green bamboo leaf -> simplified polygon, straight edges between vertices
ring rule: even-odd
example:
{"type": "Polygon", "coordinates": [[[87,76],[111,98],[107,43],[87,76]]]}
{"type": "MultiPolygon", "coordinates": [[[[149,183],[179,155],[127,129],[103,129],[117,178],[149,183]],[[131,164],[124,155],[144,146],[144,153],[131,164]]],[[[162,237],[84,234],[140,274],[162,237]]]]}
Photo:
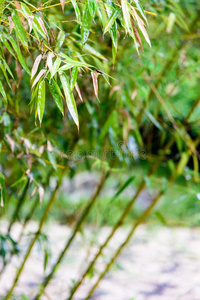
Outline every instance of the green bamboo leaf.
{"type": "Polygon", "coordinates": [[[55,52],[58,52],[62,46],[64,42],[65,38],[65,33],[62,31],[59,35],[55,48],[55,52]]]}
{"type": "Polygon", "coordinates": [[[135,178],[135,176],[132,176],[128,178],[122,186],[121,186],[113,197],[111,201],[110,200],[110,204],[125,190],[135,178]]]}
{"type": "Polygon", "coordinates": [[[0,92],[7,103],[7,98],[3,85],[1,81],[0,82],[0,92]]]}
{"type": "Polygon", "coordinates": [[[34,32],[38,32],[45,40],[47,40],[47,36],[44,32],[36,16],[35,16],[33,20],[32,26],[34,31],[34,32]]]}
{"type": "Polygon", "coordinates": [[[14,77],[11,70],[10,69],[6,61],[2,58],[3,63],[5,67],[6,70],[7,68],[7,70],[13,79],[14,79],[14,77]]]}
{"type": "Polygon", "coordinates": [[[49,88],[52,95],[53,99],[61,113],[62,113],[63,116],[64,114],[63,104],[61,96],[62,94],[59,87],[53,79],[51,79],[48,84],[49,84],[49,88]]]}
{"type": "Polygon", "coordinates": [[[73,90],[77,80],[78,72],[78,67],[73,67],[72,69],[71,76],[70,87],[73,92],[73,90]]]}
{"type": "Polygon", "coordinates": [[[35,10],[37,10],[37,7],[30,3],[30,1],[24,0],[22,1],[24,2],[29,6],[30,6],[35,10]]]}
{"type": "Polygon", "coordinates": [[[54,76],[57,72],[59,68],[61,63],[61,59],[58,57],[55,61],[52,68],[51,74],[51,78],[54,77],[54,76]]]}
{"type": "Polygon", "coordinates": [[[66,64],[59,69],[61,71],[67,70],[71,68],[76,66],[79,67],[87,67],[85,68],[94,67],[84,62],[77,61],[72,59],[66,55],[62,53],[60,53],[59,56],[65,58],[65,60],[63,62],[66,64]]]}
{"type": "Polygon", "coordinates": [[[6,69],[0,60],[0,68],[1,68],[6,79],[7,83],[11,89],[11,85],[9,79],[7,75],[6,69]]]}
{"type": "Polygon", "coordinates": [[[72,91],[71,91],[69,82],[67,77],[65,73],[59,72],[60,77],[62,85],[66,99],[66,102],[70,113],[74,121],[77,126],[78,128],[79,126],[78,113],[77,111],[76,104],[72,91]]]}
{"type": "Polygon", "coordinates": [[[16,58],[16,57],[10,45],[5,37],[1,32],[0,34],[0,38],[1,40],[4,45],[12,55],[16,58]]]}
{"type": "Polygon", "coordinates": [[[45,80],[42,80],[39,85],[38,90],[38,100],[37,104],[38,116],[40,123],[41,124],[44,112],[45,104],[45,80]]]}
{"type": "Polygon", "coordinates": [[[76,15],[78,21],[81,21],[81,16],[80,11],[77,4],[76,0],[71,0],[71,2],[74,8],[76,15]]]}
{"type": "Polygon", "coordinates": [[[5,182],[5,178],[3,174],[3,173],[0,172],[0,205],[2,208],[5,204],[6,200],[6,191],[5,182]]]}
{"type": "Polygon", "coordinates": [[[165,130],[164,129],[151,113],[147,110],[145,108],[145,112],[148,117],[157,128],[161,131],[165,130]]]}
{"type": "Polygon", "coordinates": [[[84,52],[86,51],[87,52],[91,54],[104,60],[107,60],[103,55],[91,46],[90,45],[86,43],[83,48],[84,52]]]}
{"type": "Polygon", "coordinates": [[[85,44],[89,36],[91,24],[92,18],[89,11],[88,5],[86,5],[84,14],[83,18],[82,27],[81,33],[82,39],[82,43],[85,44]]]}
{"type": "Polygon", "coordinates": [[[19,47],[16,43],[14,39],[13,38],[13,37],[7,35],[6,38],[7,36],[7,38],[10,42],[17,55],[19,61],[22,66],[26,72],[30,75],[31,73],[27,66],[27,65],[23,56],[19,47]]]}
{"type": "MultiPolygon", "coordinates": [[[[115,61],[117,51],[118,41],[117,26],[117,22],[115,21],[113,25],[112,25],[110,29],[110,33],[112,41],[112,51],[113,63],[114,65],[115,61]]],[[[111,18],[112,14],[115,10],[116,9],[114,3],[110,0],[108,2],[108,4],[106,4],[106,10],[109,18],[111,18]]]]}
{"type": "Polygon", "coordinates": [[[33,14],[32,13],[31,11],[27,6],[26,4],[25,6],[25,4],[21,2],[20,4],[22,9],[22,13],[25,18],[28,19],[29,16],[33,14]]]}
{"type": "Polygon", "coordinates": [[[17,12],[17,10],[13,10],[12,15],[12,20],[15,26],[16,31],[18,36],[19,36],[19,38],[26,49],[28,50],[28,43],[26,30],[25,30],[23,25],[22,24],[19,16],[17,12]]]}
{"type": "Polygon", "coordinates": [[[57,165],[56,167],[57,162],[56,161],[55,156],[52,152],[48,151],[47,152],[47,156],[48,154],[49,161],[51,165],[56,172],[57,169],[57,165]]]}
{"type": "Polygon", "coordinates": [[[59,71],[65,71],[70,69],[74,67],[74,65],[69,63],[68,63],[64,65],[60,68],[59,67],[59,71]]]}
{"type": "Polygon", "coordinates": [[[113,65],[115,64],[115,60],[117,52],[118,42],[117,26],[116,20],[115,22],[111,28],[110,27],[110,31],[112,42],[112,53],[113,61],[113,65]]]}
{"type": "Polygon", "coordinates": [[[132,30],[130,15],[129,10],[129,2],[128,4],[127,0],[121,0],[122,6],[122,10],[125,23],[125,27],[126,33],[129,33],[130,34],[132,30]]]}
{"type": "Polygon", "coordinates": [[[96,1],[94,0],[88,0],[88,4],[89,12],[92,18],[94,18],[96,9],[96,1]]]}
{"type": "Polygon", "coordinates": [[[102,1],[101,4],[101,6],[97,1],[96,4],[96,8],[97,14],[102,24],[103,27],[107,22],[108,21],[106,13],[104,9],[102,9],[102,6],[105,5],[102,1]]]}
{"type": "Polygon", "coordinates": [[[148,23],[145,13],[139,1],[140,0],[134,0],[135,3],[137,8],[139,11],[144,20],[148,23]]]}
{"type": "Polygon", "coordinates": [[[115,10],[112,14],[106,25],[105,24],[104,34],[108,31],[109,31],[112,26],[114,23],[116,19],[120,13],[120,12],[119,10],[115,10]]]}

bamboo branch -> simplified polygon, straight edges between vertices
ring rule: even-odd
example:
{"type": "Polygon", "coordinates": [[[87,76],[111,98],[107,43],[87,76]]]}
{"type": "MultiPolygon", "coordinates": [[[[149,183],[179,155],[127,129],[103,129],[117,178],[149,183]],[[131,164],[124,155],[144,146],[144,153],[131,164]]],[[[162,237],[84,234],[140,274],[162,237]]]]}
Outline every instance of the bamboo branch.
{"type": "Polygon", "coordinates": [[[36,241],[41,232],[41,230],[46,219],[48,215],[50,209],[54,201],[61,182],[58,182],[56,187],[47,205],[44,213],[41,220],[39,225],[38,230],[35,234],[35,235],[30,244],[27,251],[23,261],[21,265],[18,270],[12,286],[11,288],[5,297],[4,300],[9,300],[16,285],[23,270],[26,262],[36,241]]]}
{"type": "Polygon", "coordinates": [[[68,249],[75,237],[77,233],[80,229],[83,222],[89,213],[97,198],[99,194],[103,187],[106,180],[110,174],[110,171],[102,175],[100,181],[86,207],[78,220],[74,229],[63,250],[57,260],[52,269],[48,275],[45,279],[43,284],[42,285],[42,289],[40,290],[35,298],[35,300],[39,300],[42,294],[43,294],[46,287],[49,283],[57,269],[60,263],[68,249]]]}
{"type": "MultiPolygon", "coordinates": [[[[126,239],[118,248],[108,264],[106,266],[104,270],[100,275],[95,283],[90,290],[87,296],[84,300],[88,300],[93,294],[95,290],[98,286],[100,282],[104,277],[107,273],[123,249],[128,243],[132,237],[137,227],[148,217],[150,213],[157,203],[159,199],[163,196],[164,192],[160,191],[154,198],[152,202],[149,206],[140,217],[133,225],[126,239]]],[[[179,168],[180,163],[182,166],[181,158],[180,160],[175,173],[171,175],[170,179],[168,181],[168,185],[172,183],[178,174],[177,171],[179,168]]],[[[188,160],[184,161],[185,166],[187,165],[190,155],[191,157],[192,152],[189,148],[188,153],[188,160]]],[[[196,146],[199,144],[200,140],[199,137],[195,142],[196,146]]],[[[72,297],[68,299],[68,300],[73,298],[72,297]]]]}

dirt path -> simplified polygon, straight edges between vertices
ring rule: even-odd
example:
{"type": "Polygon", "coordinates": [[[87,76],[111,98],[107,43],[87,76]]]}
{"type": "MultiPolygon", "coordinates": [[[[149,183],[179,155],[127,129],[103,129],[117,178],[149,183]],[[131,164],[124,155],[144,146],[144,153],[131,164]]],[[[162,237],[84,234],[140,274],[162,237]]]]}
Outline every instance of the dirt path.
{"type": "MultiPolygon", "coordinates": [[[[140,226],[131,242],[125,249],[110,272],[102,282],[96,291],[92,299],[97,300],[190,300],[200,300],[200,229],[156,227],[152,227],[140,226]]],[[[76,280],[84,270],[86,261],[90,260],[97,250],[97,245],[103,241],[110,232],[110,228],[104,227],[100,231],[89,228],[84,232],[84,236],[78,233],[75,243],[70,248],[54,278],[46,290],[46,295],[41,299],[62,300],[67,299],[69,288],[72,284],[72,280],[76,280]]],[[[22,299],[22,292],[32,299],[36,292],[38,284],[42,282],[43,274],[43,255],[38,253],[37,247],[35,247],[21,277],[18,286],[15,290],[16,299],[22,299]]],[[[64,246],[66,240],[70,233],[71,229],[67,227],[56,224],[52,224],[45,228],[51,242],[52,253],[51,264],[55,263],[58,254],[64,246]]],[[[101,259],[98,262],[96,269],[100,270],[108,260],[113,251],[125,238],[128,228],[119,230],[101,259]]],[[[13,280],[16,267],[19,266],[19,259],[15,258],[2,277],[0,281],[0,295],[5,295],[5,291],[9,288],[13,280]]],[[[91,280],[87,279],[84,286],[76,294],[75,300],[79,300],[83,299],[96,276],[94,276],[91,280]]],[[[27,232],[36,230],[35,224],[31,223],[27,229],[27,232]]],[[[22,246],[28,245],[29,237],[22,239],[22,246]]],[[[17,235],[21,225],[16,225],[14,235],[17,235]]],[[[1,232],[4,226],[1,223],[1,232]]]]}

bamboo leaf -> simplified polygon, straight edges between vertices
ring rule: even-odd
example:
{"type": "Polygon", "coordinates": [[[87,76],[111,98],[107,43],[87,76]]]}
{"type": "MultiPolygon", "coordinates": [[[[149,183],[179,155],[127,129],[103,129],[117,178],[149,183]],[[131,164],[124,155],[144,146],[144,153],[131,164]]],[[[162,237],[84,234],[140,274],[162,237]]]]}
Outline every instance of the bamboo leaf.
{"type": "Polygon", "coordinates": [[[65,73],[59,72],[60,77],[61,81],[65,96],[66,100],[67,106],[72,117],[74,121],[77,126],[78,128],[79,126],[78,113],[77,111],[76,104],[72,91],[71,91],[69,82],[67,77],[65,73]]]}
{"type": "Polygon", "coordinates": [[[62,31],[60,31],[57,42],[55,48],[55,52],[58,52],[63,44],[63,43],[65,39],[65,33],[62,31]]]}
{"type": "Polygon", "coordinates": [[[12,55],[16,58],[16,57],[10,45],[7,40],[1,32],[0,34],[0,38],[2,42],[4,45],[12,55]]]}
{"type": "Polygon", "coordinates": [[[78,67],[73,67],[72,70],[71,74],[70,87],[73,92],[73,90],[77,80],[78,71],[78,67]]]}
{"type": "Polygon", "coordinates": [[[64,13],[65,0],[60,0],[61,6],[64,13]]]}
{"type": "Polygon", "coordinates": [[[7,98],[6,93],[3,86],[2,82],[0,80],[0,92],[7,103],[7,98]]]}
{"type": "Polygon", "coordinates": [[[88,5],[86,5],[84,14],[83,18],[82,27],[81,33],[82,39],[82,43],[85,44],[89,36],[91,24],[92,18],[89,11],[88,5]]]}
{"type": "Polygon", "coordinates": [[[6,69],[1,61],[0,62],[0,68],[1,68],[6,79],[7,83],[11,89],[11,87],[10,82],[8,77],[7,74],[6,69]]]}
{"type": "Polygon", "coordinates": [[[106,25],[105,24],[104,35],[107,31],[111,30],[110,29],[113,25],[117,17],[119,16],[120,12],[119,10],[115,10],[112,14],[106,25]]]}
{"type": "Polygon", "coordinates": [[[5,178],[3,174],[3,173],[0,172],[0,199],[1,197],[0,206],[3,207],[4,207],[6,200],[6,191],[5,182],[5,178]]]}
{"type": "Polygon", "coordinates": [[[13,10],[12,15],[12,20],[15,26],[15,27],[17,34],[19,37],[22,43],[25,47],[27,50],[28,48],[28,43],[26,30],[25,30],[23,25],[22,24],[19,16],[17,12],[17,10],[13,10]]]}
{"type": "Polygon", "coordinates": [[[40,70],[40,71],[38,75],[37,75],[33,83],[32,88],[33,88],[43,75],[46,71],[47,70],[44,69],[40,70]]]}
{"type": "Polygon", "coordinates": [[[88,52],[93,55],[97,57],[106,61],[107,59],[99,52],[91,46],[90,45],[86,43],[83,48],[84,51],[88,52]]]}
{"type": "Polygon", "coordinates": [[[21,2],[20,3],[21,7],[22,11],[21,11],[24,17],[27,19],[30,18],[28,17],[32,15],[32,14],[31,10],[28,8],[28,6],[21,2]]]}
{"type": "Polygon", "coordinates": [[[126,33],[129,33],[131,35],[132,28],[131,25],[131,21],[129,9],[130,4],[129,4],[127,0],[121,0],[122,6],[122,10],[123,14],[126,33]]]}
{"type": "Polygon", "coordinates": [[[40,123],[41,124],[44,112],[45,104],[45,80],[42,80],[39,85],[38,90],[38,100],[37,104],[38,116],[40,123]]]}
{"type": "Polygon", "coordinates": [[[13,28],[15,28],[14,24],[12,20],[11,16],[8,17],[9,22],[10,34],[12,33],[13,28]]]}
{"type": "Polygon", "coordinates": [[[140,0],[134,0],[135,3],[137,8],[139,11],[144,20],[148,23],[145,13],[139,1],[140,0]]]}
{"type": "Polygon", "coordinates": [[[143,46],[141,41],[140,36],[135,25],[134,24],[133,20],[131,20],[133,30],[136,41],[138,42],[143,52],[144,52],[143,46]]]}
{"type": "Polygon", "coordinates": [[[7,38],[10,42],[17,55],[18,59],[20,63],[24,69],[29,75],[31,74],[29,69],[28,68],[24,58],[19,47],[16,43],[14,39],[10,36],[6,35],[8,36],[6,36],[7,38]]]}
{"type": "Polygon", "coordinates": [[[39,23],[39,18],[35,16],[33,20],[32,25],[34,32],[37,33],[37,32],[45,39],[47,39],[47,36],[44,32],[42,28],[40,23],[41,21],[39,23]]]}
{"type": "Polygon", "coordinates": [[[77,4],[76,0],[71,0],[71,2],[74,8],[77,19],[77,20],[81,21],[81,16],[80,11],[77,4]]]}
{"type": "Polygon", "coordinates": [[[64,114],[63,104],[62,100],[61,95],[62,94],[60,90],[60,89],[56,83],[52,78],[49,82],[49,88],[52,95],[53,99],[61,113],[62,113],[63,116],[64,114]]]}
{"type": "Polygon", "coordinates": [[[83,100],[80,89],[77,82],[75,84],[75,88],[81,101],[83,102],[83,100]]]}
{"type": "Polygon", "coordinates": [[[38,67],[42,58],[42,55],[41,54],[37,56],[33,65],[33,67],[31,73],[31,79],[34,77],[38,69],[38,67]]]}
{"type": "Polygon", "coordinates": [[[96,98],[99,100],[98,95],[98,87],[97,74],[95,72],[91,72],[92,79],[93,81],[93,85],[96,98]]]}
{"type": "Polygon", "coordinates": [[[94,18],[95,14],[96,6],[96,1],[94,0],[88,0],[88,4],[89,12],[92,18],[94,18]]]}
{"type": "Polygon", "coordinates": [[[35,16],[29,16],[28,18],[29,30],[29,34],[32,30],[33,23],[34,17],[35,16]]]}
{"type": "Polygon", "coordinates": [[[49,38],[48,35],[46,28],[43,21],[41,17],[38,17],[38,21],[44,33],[47,37],[48,38],[49,38]]]}
{"type": "Polygon", "coordinates": [[[47,65],[49,68],[50,72],[52,72],[52,67],[53,63],[52,60],[54,56],[54,54],[50,51],[47,56],[47,65]]]}
{"type": "Polygon", "coordinates": [[[41,186],[39,186],[38,190],[40,203],[42,203],[44,195],[44,188],[41,186]]]}
{"type": "Polygon", "coordinates": [[[54,77],[54,76],[57,72],[59,68],[61,63],[61,59],[58,57],[55,61],[52,68],[51,74],[51,78],[54,77]]]}
{"type": "Polygon", "coordinates": [[[146,41],[149,45],[151,48],[151,43],[149,37],[145,28],[143,20],[140,18],[136,11],[133,7],[131,7],[137,22],[140,29],[146,41]]]}

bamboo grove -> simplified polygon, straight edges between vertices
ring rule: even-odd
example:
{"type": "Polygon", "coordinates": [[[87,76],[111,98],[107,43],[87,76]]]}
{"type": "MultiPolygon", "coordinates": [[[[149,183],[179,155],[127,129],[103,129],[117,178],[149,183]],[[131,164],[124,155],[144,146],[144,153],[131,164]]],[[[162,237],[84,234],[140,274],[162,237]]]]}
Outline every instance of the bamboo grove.
{"type": "Polygon", "coordinates": [[[83,262],[84,270],[67,290],[65,300],[76,299],[76,293],[88,280],[88,274],[94,273],[86,299],[90,299],[123,250],[132,238],[138,226],[147,221],[175,184],[180,184],[181,188],[187,187],[187,194],[198,204],[200,131],[199,106],[200,97],[199,80],[200,55],[198,50],[199,46],[200,4],[196,1],[153,0],[149,1],[127,0],[114,1],[110,0],[63,1],[12,1],[0,0],[0,163],[0,188],[1,198],[0,217],[8,221],[6,231],[0,230],[0,282],[15,256],[20,258],[13,281],[0,299],[23,299],[15,291],[28,260],[38,241],[43,245],[45,271],[42,281],[34,291],[34,296],[26,295],[26,299],[42,299],[77,236],[87,225],[90,216],[101,200],[102,194],[109,182],[114,182],[115,191],[108,201],[106,212],[99,213],[111,215],[117,199],[122,197],[120,215],[116,215],[106,239],[98,245],[98,249],[88,263],[83,262]],[[52,265],[47,245],[48,238],[45,234],[44,226],[55,207],[61,205],[61,191],[65,178],[73,179],[75,175],[86,171],[98,177],[98,183],[82,208],[76,210],[76,219],[70,227],[71,232],[58,256],[52,265]],[[129,230],[104,266],[101,271],[94,271],[96,265],[118,230],[127,223],[129,217],[128,226],[129,230]],[[153,191],[151,203],[134,218],[130,218],[139,198],[144,190],[153,191]],[[28,245],[22,250],[20,245],[26,233],[26,227],[33,219],[37,224],[37,230],[30,235],[28,245]],[[16,223],[21,223],[21,230],[16,239],[12,234],[16,223]],[[129,187],[134,193],[126,202],[123,194],[129,187]]]}

